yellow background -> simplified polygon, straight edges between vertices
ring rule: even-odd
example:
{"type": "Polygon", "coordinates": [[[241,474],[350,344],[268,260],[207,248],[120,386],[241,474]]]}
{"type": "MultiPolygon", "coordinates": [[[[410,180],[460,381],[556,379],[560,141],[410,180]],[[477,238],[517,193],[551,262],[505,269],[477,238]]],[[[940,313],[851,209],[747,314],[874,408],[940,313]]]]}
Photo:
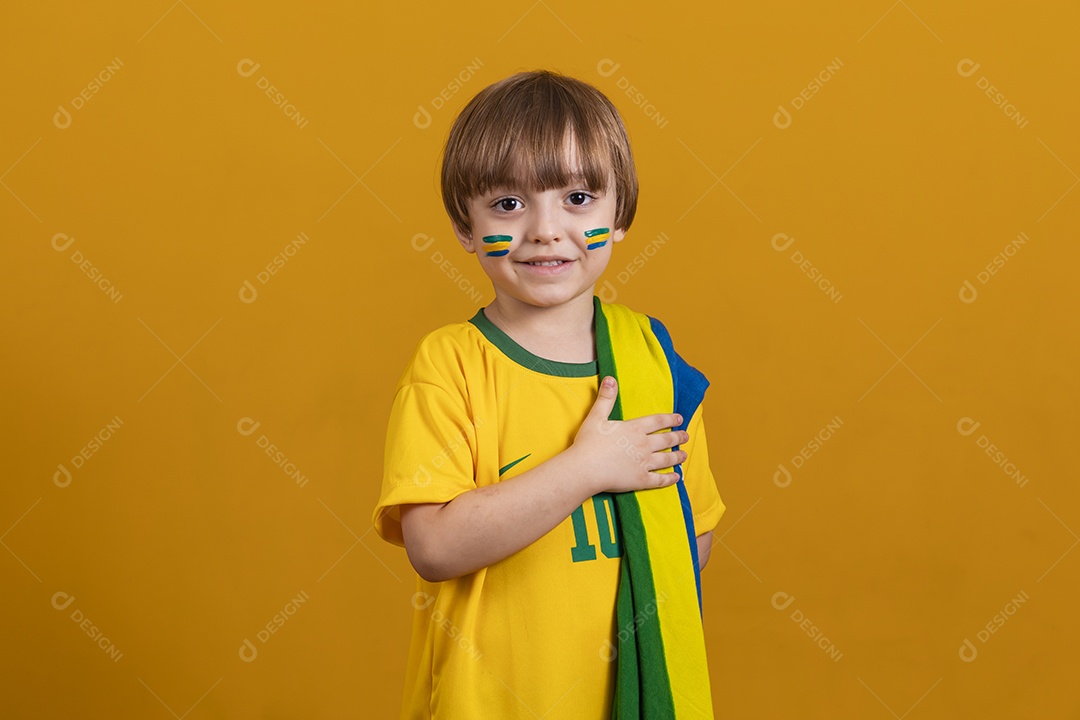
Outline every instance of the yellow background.
{"type": "Polygon", "coordinates": [[[454,115],[479,89],[520,69],[552,68],[594,83],[619,106],[632,136],[642,187],[638,217],[609,267],[605,296],[665,320],[681,352],[709,376],[710,457],[727,508],[703,582],[708,644],[717,715],[730,718],[1075,717],[1080,510],[1075,465],[1078,348],[1076,283],[1080,156],[1075,2],[1003,8],[917,2],[760,5],[530,2],[449,4],[165,3],[21,3],[4,7],[0,33],[7,99],[0,142],[0,217],[3,223],[4,482],[0,494],[4,717],[393,718],[400,703],[414,579],[405,555],[370,531],[392,389],[423,332],[470,316],[492,297],[482,272],[454,241],[437,193],[438,154],[454,115]],[[119,428],[76,468],[73,458],[117,419],[119,428]],[[85,616],[121,655],[115,660],[77,622],[85,616]],[[992,84],[1023,119],[1019,126],[985,91],[992,84]],[[300,126],[264,90],[272,85],[301,118],[300,126]],[[116,302],[86,274],[93,268],[121,295],[116,302]],[[837,302],[806,273],[813,269],[836,289],[837,302]]]}

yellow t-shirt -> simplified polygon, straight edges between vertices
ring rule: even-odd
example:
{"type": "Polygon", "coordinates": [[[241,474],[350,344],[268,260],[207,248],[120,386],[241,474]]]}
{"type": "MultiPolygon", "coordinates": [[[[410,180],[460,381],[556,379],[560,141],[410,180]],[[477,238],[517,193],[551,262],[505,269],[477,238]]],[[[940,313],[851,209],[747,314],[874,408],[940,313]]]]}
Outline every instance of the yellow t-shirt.
{"type": "MultiPolygon", "coordinates": [[[[512,719],[578,720],[610,717],[615,675],[616,600],[621,558],[612,496],[601,492],[536,542],[503,560],[469,575],[438,583],[418,579],[412,602],[415,609],[401,718],[409,720],[512,719]]],[[[376,531],[387,541],[403,546],[398,505],[414,503],[446,503],[464,492],[521,474],[569,448],[598,394],[597,362],[568,363],[545,360],[526,351],[479,312],[469,321],[446,326],[424,336],[398,385],[387,430],[382,493],[372,517],[376,531]]],[[[725,510],[709,466],[701,407],[688,425],[687,461],[681,464],[698,536],[714,528],[725,510]]]]}

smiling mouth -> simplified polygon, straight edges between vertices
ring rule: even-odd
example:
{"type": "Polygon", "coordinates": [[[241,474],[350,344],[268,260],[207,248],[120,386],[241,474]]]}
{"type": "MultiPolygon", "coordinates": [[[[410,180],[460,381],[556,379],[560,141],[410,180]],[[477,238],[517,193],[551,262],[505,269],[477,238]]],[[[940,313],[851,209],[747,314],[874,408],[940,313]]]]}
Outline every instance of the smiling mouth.
{"type": "Polygon", "coordinates": [[[528,264],[534,266],[544,266],[542,267],[557,266],[571,261],[561,260],[545,260],[543,261],[536,261],[526,262],[523,264],[528,264]]]}

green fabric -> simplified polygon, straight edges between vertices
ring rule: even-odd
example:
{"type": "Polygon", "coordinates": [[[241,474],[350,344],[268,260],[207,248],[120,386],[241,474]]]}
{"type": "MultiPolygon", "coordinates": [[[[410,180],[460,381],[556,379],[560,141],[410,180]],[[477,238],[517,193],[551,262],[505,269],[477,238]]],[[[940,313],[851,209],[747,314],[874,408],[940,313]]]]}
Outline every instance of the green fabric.
{"type": "MultiPolygon", "coordinates": [[[[636,496],[633,492],[614,494],[617,521],[623,552],[617,602],[617,676],[612,718],[616,720],[659,720],[674,719],[675,711],[659,622],[657,600],[648,550],[648,541],[636,496]]],[[[609,374],[619,380],[607,322],[598,298],[594,297],[594,319],[599,381],[609,374]]],[[[622,420],[622,407],[617,398],[609,420],[622,420]]]]}

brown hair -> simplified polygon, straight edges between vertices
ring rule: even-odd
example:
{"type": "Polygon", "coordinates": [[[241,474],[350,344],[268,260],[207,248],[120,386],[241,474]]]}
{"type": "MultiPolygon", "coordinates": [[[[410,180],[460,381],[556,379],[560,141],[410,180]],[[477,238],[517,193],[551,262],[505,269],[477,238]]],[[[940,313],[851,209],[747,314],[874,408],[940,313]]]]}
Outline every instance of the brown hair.
{"type": "Polygon", "coordinates": [[[468,201],[497,187],[519,187],[523,184],[537,192],[571,185],[574,179],[563,152],[567,130],[576,144],[584,183],[592,192],[608,191],[609,173],[613,174],[616,194],[615,228],[628,230],[636,212],[638,185],[628,135],[617,109],[598,89],[580,80],[545,70],[518,73],[484,88],[464,108],[453,123],[445,148],[441,176],[443,202],[452,222],[462,231],[469,232],[468,201]]]}

